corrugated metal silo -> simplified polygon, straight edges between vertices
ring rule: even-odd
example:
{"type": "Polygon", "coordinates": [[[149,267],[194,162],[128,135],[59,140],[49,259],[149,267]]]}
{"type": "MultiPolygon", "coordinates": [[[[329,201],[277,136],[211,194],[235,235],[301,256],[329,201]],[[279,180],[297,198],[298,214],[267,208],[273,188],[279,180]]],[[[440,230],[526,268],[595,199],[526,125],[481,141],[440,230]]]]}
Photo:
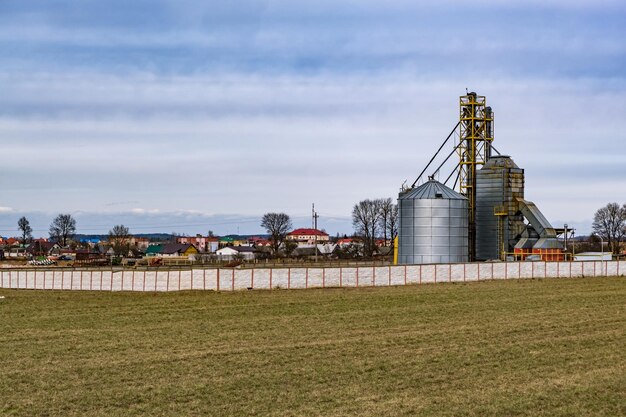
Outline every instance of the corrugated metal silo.
{"type": "Polygon", "coordinates": [[[398,263],[403,264],[462,262],[468,262],[468,202],[467,198],[442,184],[432,179],[416,188],[400,193],[398,200],[399,216],[398,263]]]}
{"type": "Polygon", "coordinates": [[[500,259],[502,252],[511,253],[525,228],[524,219],[518,208],[517,198],[524,198],[524,170],[518,167],[508,155],[492,156],[476,174],[476,260],[500,259]]]}

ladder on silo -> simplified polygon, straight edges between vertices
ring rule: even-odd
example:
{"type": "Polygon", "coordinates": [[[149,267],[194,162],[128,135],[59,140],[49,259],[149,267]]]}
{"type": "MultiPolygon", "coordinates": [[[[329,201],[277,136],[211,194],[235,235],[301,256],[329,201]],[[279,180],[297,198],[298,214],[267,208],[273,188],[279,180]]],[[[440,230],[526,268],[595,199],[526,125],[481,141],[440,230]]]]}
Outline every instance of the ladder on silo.
{"type": "Polygon", "coordinates": [[[498,218],[497,237],[497,245],[499,253],[500,260],[506,261],[506,254],[504,238],[504,219],[508,214],[508,213],[503,205],[498,205],[494,207],[494,215],[498,218]]]}

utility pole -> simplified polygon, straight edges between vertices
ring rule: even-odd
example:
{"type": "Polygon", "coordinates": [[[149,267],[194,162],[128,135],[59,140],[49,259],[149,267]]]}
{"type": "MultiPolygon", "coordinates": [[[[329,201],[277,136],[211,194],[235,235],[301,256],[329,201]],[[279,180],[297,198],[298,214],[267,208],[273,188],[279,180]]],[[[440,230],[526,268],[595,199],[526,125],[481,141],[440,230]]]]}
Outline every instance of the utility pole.
{"type": "Polygon", "coordinates": [[[315,258],[315,260],[316,264],[317,262],[318,253],[317,246],[317,221],[319,217],[315,210],[314,203],[312,203],[312,221],[313,229],[315,230],[314,235],[315,258]]]}

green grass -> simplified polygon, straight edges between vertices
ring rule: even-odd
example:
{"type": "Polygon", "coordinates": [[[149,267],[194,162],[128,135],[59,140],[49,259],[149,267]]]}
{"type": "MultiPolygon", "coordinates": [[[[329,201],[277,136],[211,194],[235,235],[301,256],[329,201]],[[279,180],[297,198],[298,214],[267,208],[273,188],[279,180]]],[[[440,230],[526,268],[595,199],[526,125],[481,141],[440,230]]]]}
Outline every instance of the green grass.
{"type": "Polygon", "coordinates": [[[0,290],[6,298],[0,302],[0,415],[5,416],[239,416],[258,415],[289,416],[345,415],[358,416],[626,416],[626,280],[618,278],[498,281],[385,288],[239,292],[235,293],[192,292],[161,294],[0,290]]]}

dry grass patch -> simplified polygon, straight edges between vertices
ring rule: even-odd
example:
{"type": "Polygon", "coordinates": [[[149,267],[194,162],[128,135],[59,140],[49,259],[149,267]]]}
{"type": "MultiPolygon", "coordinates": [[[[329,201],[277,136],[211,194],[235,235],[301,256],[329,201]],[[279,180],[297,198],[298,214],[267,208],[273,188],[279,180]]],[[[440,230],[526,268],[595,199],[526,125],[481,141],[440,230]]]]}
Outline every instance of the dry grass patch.
{"type": "Polygon", "coordinates": [[[162,294],[0,290],[6,298],[0,302],[0,415],[7,416],[219,416],[318,416],[436,415],[441,416],[626,416],[626,280],[618,278],[503,281],[385,288],[239,292],[235,293],[190,292],[162,294]]]}

